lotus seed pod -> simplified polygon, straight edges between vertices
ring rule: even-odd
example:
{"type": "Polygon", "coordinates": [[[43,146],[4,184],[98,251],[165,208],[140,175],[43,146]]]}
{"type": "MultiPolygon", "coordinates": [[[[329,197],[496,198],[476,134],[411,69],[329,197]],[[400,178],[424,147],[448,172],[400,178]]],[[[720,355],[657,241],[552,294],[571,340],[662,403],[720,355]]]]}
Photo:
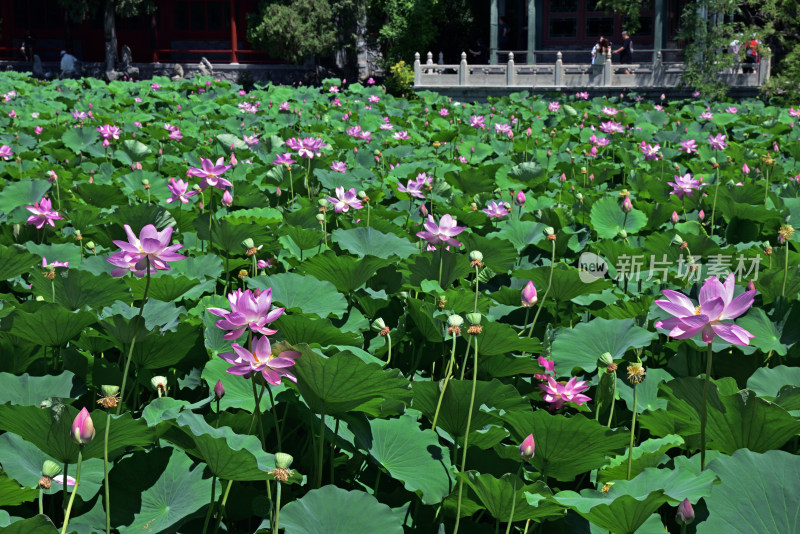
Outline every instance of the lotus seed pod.
{"type": "Polygon", "coordinates": [[[453,314],[448,317],[447,322],[448,326],[451,327],[457,327],[457,328],[462,326],[464,322],[464,320],[461,316],[457,314],[453,314]]]}
{"type": "Polygon", "coordinates": [[[43,464],[42,471],[42,475],[52,478],[58,475],[62,470],[61,466],[50,460],[45,460],[43,464]]]}
{"type": "Polygon", "coordinates": [[[385,322],[381,317],[377,318],[371,323],[371,327],[373,331],[379,332],[383,330],[386,326],[385,322]]]}
{"type": "Polygon", "coordinates": [[[475,250],[470,252],[469,257],[471,261],[483,261],[483,254],[479,251],[475,250]]]}
{"type": "Polygon", "coordinates": [[[283,469],[288,469],[293,462],[293,457],[287,453],[277,452],[275,455],[276,467],[283,469]]]}
{"type": "Polygon", "coordinates": [[[472,313],[467,313],[466,316],[467,322],[468,320],[471,325],[479,325],[481,322],[482,318],[482,314],[478,312],[470,312],[472,313]]]}

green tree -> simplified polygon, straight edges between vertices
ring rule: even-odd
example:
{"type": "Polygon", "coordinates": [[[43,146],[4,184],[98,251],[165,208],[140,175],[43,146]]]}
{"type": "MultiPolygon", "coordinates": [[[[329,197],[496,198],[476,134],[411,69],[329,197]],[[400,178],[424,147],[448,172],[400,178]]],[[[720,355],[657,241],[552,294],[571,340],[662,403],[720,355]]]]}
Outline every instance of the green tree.
{"type": "Polygon", "coordinates": [[[393,65],[396,61],[401,60],[411,63],[415,52],[424,53],[437,36],[437,29],[434,19],[438,2],[434,0],[377,0],[370,3],[370,24],[372,31],[378,34],[378,38],[386,65],[393,65]]]}
{"type": "Polygon", "coordinates": [[[298,64],[311,55],[321,55],[331,53],[337,43],[338,34],[334,18],[334,12],[329,0],[267,0],[260,3],[256,12],[248,15],[247,37],[254,47],[266,51],[272,56],[298,64]]]}

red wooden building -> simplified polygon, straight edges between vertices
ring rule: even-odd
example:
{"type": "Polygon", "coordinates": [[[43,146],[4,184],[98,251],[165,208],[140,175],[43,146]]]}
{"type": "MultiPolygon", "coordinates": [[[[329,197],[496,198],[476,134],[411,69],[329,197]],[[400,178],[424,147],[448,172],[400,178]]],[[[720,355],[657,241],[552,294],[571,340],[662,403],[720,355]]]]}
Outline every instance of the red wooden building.
{"type": "MultiPolygon", "coordinates": [[[[204,55],[212,62],[225,63],[280,63],[261,51],[253,50],[246,38],[247,14],[256,9],[259,0],[158,0],[156,13],[126,18],[116,17],[117,46],[129,45],[132,51],[134,62],[181,62],[196,61],[204,55]]],[[[86,62],[101,62],[105,57],[102,2],[96,2],[97,8],[85,21],[78,23],[68,21],[64,10],[57,0],[1,0],[0,5],[0,60],[24,59],[20,48],[28,30],[34,38],[34,51],[44,61],[57,61],[61,49],[69,50],[80,60],[86,62]]]]}

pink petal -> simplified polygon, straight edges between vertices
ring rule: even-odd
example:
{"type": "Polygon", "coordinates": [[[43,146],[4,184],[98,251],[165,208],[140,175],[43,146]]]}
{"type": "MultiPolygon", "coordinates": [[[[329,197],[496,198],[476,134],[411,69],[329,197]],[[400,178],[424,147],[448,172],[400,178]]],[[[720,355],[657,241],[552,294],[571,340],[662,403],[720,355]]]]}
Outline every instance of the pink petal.
{"type": "Polygon", "coordinates": [[[714,332],[727,342],[738,345],[749,345],[749,339],[756,337],[743,328],[737,325],[725,323],[726,324],[720,324],[712,325],[714,332]]]}
{"type": "Polygon", "coordinates": [[[756,290],[750,290],[734,298],[726,308],[720,319],[734,319],[740,316],[752,306],[756,292],[756,290]]]}

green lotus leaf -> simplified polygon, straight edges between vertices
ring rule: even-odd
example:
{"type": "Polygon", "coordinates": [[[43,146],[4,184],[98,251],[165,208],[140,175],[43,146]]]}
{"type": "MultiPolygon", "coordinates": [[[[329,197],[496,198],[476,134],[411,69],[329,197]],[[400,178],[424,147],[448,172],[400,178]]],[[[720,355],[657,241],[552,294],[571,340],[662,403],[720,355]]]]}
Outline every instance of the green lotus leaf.
{"type": "Polygon", "coordinates": [[[84,393],[85,388],[80,379],[70,371],[65,371],[59,375],[37,376],[31,376],[26,373],[19,376],[7,373],[0,373],[0,404],[9,403],[24,406],[40,406],[45,399],[52,398],[60,399],[62,403],[77,398],[84,393]]]}
{"type": "Polygon", "coordinates": [[[269,276],[260,276],[248,279],[250,287],[265,290],[271,288],[273,301],[276,305],[285,307],[289,311],[299,311],[305,314],[312,314],[323,318],[332,316],[340,318],[346,313],[348,307],[344,296],[336,290],[335,286],[329,282],[318,280],[316,278],[295,273],[279,273],[269,276]]]}
{"type": "Polygon", "coordinates": [[[348,256],[337,256],[330,250],[321,255],[318,255],[302,263],[301,268],[304,274],[310,275],[318,279],[332,283],[339,292],[350,293],[361,287],[365,282],[374,276],[379,269],[387,265],[387,260],[371,256],[366,256],[360,259],[348,256]]]}
{"type": "Polygon", "coordinates": [[[52,522],[46,515],[37,515],[28,519],[21,519],[14,522],[3,528],[3,534],[57,534],[59,531],[52,522]]]}
{"type": "Polygon", "coordinates": [[[647,225],[647,216],[641,211],[635,208],[626,215],[622,210],[619,202],[613,197],[607,196],[595,202],[592,206],[590,213],[590,219],[593,227],[599,239],[611,239],[619,237],[620,231],[625,230],[629,236],[635,234],[647,225]]]}
{"type": "Polygon", "coordinates": [[[280,511],[280,524],[287,534],[338,534],[362,532],[379,532],[383,534],[403,534],[402,517],[396,516],[388,506],[379,502],[374,496],[359,490],[348,491],[331,485],[310,491],[304,496],[285,505],[280,511]]]}
{"type": "Polygon", "coordinates": [[[548,499],[552,494],[551,490],[541,481],[531,484],[526,484],[518,477],[509,473],[497,478],[490,474],[478,474],[475,470],[458,474],[475,493],[483,507],[497,520],[505,523],[551,517],[563,515],[563,508],[548,499]]]}
{"type": "Polygon", "coordinates": [[[7,320],[13,322],[9,332],[33,344],[54,347],[64,346],[67,342],[76,337],[87,327],[95,323],[97,319],[94,314],[82,311],[71,312],[59,304],[47,303],[37,307],[33,313],[28,313],[18,308],[7,320]]]}
{"type": "Polygon", "coordinates": [[[104,305],[117,300],[130,300],[130,293],[124,281],[118,278],[114,278],[108,274],[100,274],[96,275],[84,270],[57,268],[53,280],[48,280],[44,275],[41,269],[34,270],[31,274],[34,294],[49,302],[53,302],[53,295],[55,295],[55,302],[72,311],[87,308],[101,309],[104,305]]]}
{"type": "Polygon", "coordinates": [[[293,371],[297,378],[297,387],[305,401],[316,414],[341,415],[349,411],[370,411],[374,409],[367,404],[376,399],[399,400],[405,402],[411,398],[408,381],[392,369],[383,370],[378,364],[368,364],[350,353],[339,353],[327,359],[306,346],[298,347],[302,354],[296,361],[293,371]]]}
{"type": "Polygon", "coordinates": [[[424,504],[435,504],[441,502],[453,489],[453,481],[450,474],[451,467],[450,456],[446,448],[441,446],[435,433],[429,429],[423,430],[414,417],[404,415],[399,418],[369,420],[369,427],[362,432],[356,432],[356,444],[362,449],[393,478],[403,483],[406,489],[412,492],[419,493],[424,504]]]}
{"type": "Polygon", "coordinates": [[[332,240],[345,250],[360,257],[373,256],[384,259],[394,256],[406,258],[418,252],[418,247],[409,241],[392,234],[386,234],[368,227],[358,227],[346,230],[342,229],[334,230],[332,234],[332,240]]]}
{"type": "Polygon", "coordinates": [[[517,443],[521,443],[528,435],[533,434],[536,445],[536,453],[531,462],[536,469],[557,480],[570,481],[579,474],[605,465],[607,457],[621,452],[628,445],[628,434],[620,431],[612,431],[593,420],[580,415],[569,417],[551,414],[544,410],[538,410],[534,412],[517,411],[497,414],[511,432],[517,443]]]}
{"type": "Polygon", "coordinates": [[[731,456],[718,458],[708,464],[707,469],[719,476],[721,482],[711,490],[711,495],[705,499],[709,513],[708,519],[697,526],[697,534],[714,534],[722,532],[733,534],[757,533],[762,534],[780,534],[800,531],[800,516],[797,512],[800,507],[800,457],[778,450],[769,451],[762,454],[741,448],[731,456]]]}

